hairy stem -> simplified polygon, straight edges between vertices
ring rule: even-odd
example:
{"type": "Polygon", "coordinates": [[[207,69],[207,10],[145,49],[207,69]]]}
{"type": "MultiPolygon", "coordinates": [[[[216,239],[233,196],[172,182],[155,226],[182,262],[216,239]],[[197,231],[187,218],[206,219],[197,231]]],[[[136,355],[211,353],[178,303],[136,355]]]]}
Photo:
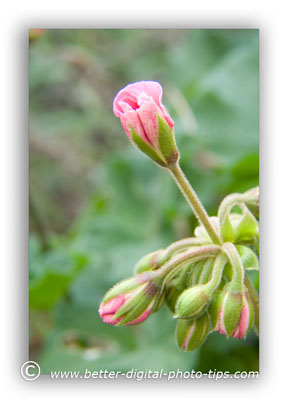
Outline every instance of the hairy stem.
{"type": "Polygon", "coordinates": [[[173,274],[174,275],[176,270],[180,268],[185,264],[195,262],[202,259],[206,259],[211,257],[215,257],[222,249],[217,245],[210,245],[208,246],[200,246],[199,248],[195,249],[189,251],[189,249],[175,257],[175,258],[170,260],[165,264],[158,270],[153,272],[149,272],[152,277],[156,278],[161,278],[162,276],[166,277],[163,283],[163,286],[173,274]]]}
{"type": "Polygon", "coordinates": [[[201,225],[203,225],[214,244],[220,244],[221,242],[219,237],[212,225],[209,219],[209,217],[205,209],[199,199],[196,193],[188,181],[180,167],[178,163],[168,168],[171,174],[177,185],[187,201],[198,220],[201,225]]]}

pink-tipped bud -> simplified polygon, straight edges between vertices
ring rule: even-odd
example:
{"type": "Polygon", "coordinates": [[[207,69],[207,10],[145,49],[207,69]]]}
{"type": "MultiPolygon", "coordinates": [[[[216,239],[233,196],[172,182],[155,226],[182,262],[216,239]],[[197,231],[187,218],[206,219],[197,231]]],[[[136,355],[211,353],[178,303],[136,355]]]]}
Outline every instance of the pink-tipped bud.
{"type": "Polygon", "coordinates": [[[110,290],[106,294],[99,308],[99,314],[104,322],[113,325],[133,325],[144,321],[149,315],[154,307],[156,307],[159,301],[161,287],[145,273],[144,273],[131,279],[125,280],[117,284],[110,290]]]}
{"type": "Polygon", "coordinates": [[[175,163],[178,159],[178,151],[175,143],[173,131],[174,123],[172,119],[165,108],[162,103],[162,87],[158,82],[152,81],[141,81],[128,85],[117,93],[113,103],[113,110],[115,115],[120,118],[123,127],[129,137],[139,149],[159,164],[163,166],[167,166],[175,163]]]}
{"type": "Polygon", "coordinates": [[[236,338],[240,339],[246,335],[249,331],[253,323],[254,319],[254,311],[248,294],[238,293],[226,291],[223,291],[219,298],[214,315],[217,315],[217,319],[215,329],[215,331],[227,336],[236,338]]]}
{"type": "Polygon", "coordinates": [[[185,351],[191,351],[195,350],[201,346],[204,342],[209,334],[210,328],[210,322],[208,313],[204,313],[202,316],[196,319],[179,319],[177,324],[176,331],[176,338],[179,348],[185,351]]]}

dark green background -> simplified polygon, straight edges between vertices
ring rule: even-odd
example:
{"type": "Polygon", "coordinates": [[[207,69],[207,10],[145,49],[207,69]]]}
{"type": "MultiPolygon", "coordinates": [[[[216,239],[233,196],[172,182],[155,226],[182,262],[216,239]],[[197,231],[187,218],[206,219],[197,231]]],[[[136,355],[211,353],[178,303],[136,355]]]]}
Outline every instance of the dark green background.
{"type": "Polygon", "coordinates": [[[169,175],[132,147],[119,121],[112,113],[112,102],[117,92],[128,83],[141,80],[157,80],[162,84],[164,92],[163,101],[175,122],[176,140],[181,153],[181,166],[211,215],[216,213],[219,202],[227,193],[246,190],[258,184],[258,30],[48,30],[30,41],[30,357],[39,363],[43,373],[53,370],[94,370],[103,369],[127,371],[131,369],[198,370],[247,371],[258,370],[258,340],[252,331],[245,340],[228,339],[218,334],[211,334],[202,348],[192,353],[179,352],[174,339],[175,321],[166,307],[138,326],[119,328],[104,324],[98,315],[98,308],[105,291],[116,282],[132,275],[134,265],[141,256],[193,233],[195,219],[169,175]]]}

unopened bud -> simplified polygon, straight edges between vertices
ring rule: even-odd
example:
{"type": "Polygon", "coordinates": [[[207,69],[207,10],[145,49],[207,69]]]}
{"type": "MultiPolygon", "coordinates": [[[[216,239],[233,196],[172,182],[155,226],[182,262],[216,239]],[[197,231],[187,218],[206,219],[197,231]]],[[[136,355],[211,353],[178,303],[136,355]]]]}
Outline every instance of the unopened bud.
{"type": "Polygon", "coordinates": [[[219,296],[212,317],[212,321],[215,327],[215,330],[229,337],[239,338],[239,339],[246,335],[252,326],[254,319],[254,311],[249,297],[247,293],[239,292],[234,292],[227,290],[223,290],[219,296]]]}
{"type": "Polygon", "coordinates": [[[169,167],[175,164],[179,158],[179,153],[175,141],[173,128],[175,124],[162,103],[162,87],[158,82],[152,81],[142,81],[130,84],[118,92],[113,103],[113,110],[115,115],[120,118],[123,127],[129,137],[138,148],[149,157],[161,166],[169,167]]]}
{"type": "Polygon", "coordinates": [[[155,251],[146,255],[139,260],[136,265],[133,271],[137,274],[139,274],[146,271],[153,270],[154,270],[160,267],[165,261],[165,252],[164,248],[159,250],[155,251]]]}
{"type": "Polygon", "coordinates": [[[210,288],[206,285],[197,285],[185,290],[179,297],[177,300],[175,310],[176,313],[175,318],[196,318],[200,316],[207,309],[210,299],[210,292],[211,294],[210,288]]]}
{"type": "Polygon", "coordinates": [[[99,309],[99,314],[104,322],[115,325],[130,325],[139,323],[145,320],[152,311],[155,305],[158,304],[160,296],[161,285],[159,281],[149,278],[145,272],[143,275],[139,275],[131,279],[125,280],[115,285],[112,289],[107,292],[99,309]]]}
{"type": "Polygon", "coordinates": [[[210,329],[210,322],[208,313],[204,313],[202,316],[196,319],[179,319],[177,323],[176,332],[176,337],[179,348],[185,351],[192,351],[198,348],[203,344],[207,337],[209,333],[210,329]]]}

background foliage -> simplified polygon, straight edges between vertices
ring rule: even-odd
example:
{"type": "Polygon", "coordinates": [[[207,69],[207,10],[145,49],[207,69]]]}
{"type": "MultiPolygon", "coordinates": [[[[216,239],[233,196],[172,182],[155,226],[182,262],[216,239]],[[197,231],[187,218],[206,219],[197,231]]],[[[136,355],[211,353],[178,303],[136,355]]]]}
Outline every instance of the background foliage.
{"type": "Polygon", "coordinates": [[[131,369],[198,370],[246,371],[258,369],[258,342],[252,331],[245,340],[227,339],[219,334],[212,334],[202,348],[193,353],[179,352],[174,340],[175,323],[167,309],[163,309],[138,326],[119,328],[103,324],[98,315],[99,304],[106,290],[119,280],[131,276],[135,263],[143,255],[193,233],[195,219],[169,175],[132,147],[112,109],[113,98],[120,89],[128,83],[140,80],[158,80],[164,88],[164,102],[175,121],[177,143],[181,153],[181,164],[211,216],[216,213],[219,202],[227,193],[247,190],[258,184],[258,30],[49,30],[30,32],[30,335],[30,357],[39,363],[43,373],[53,370],[92,370],[102,369],[127,371],[131,369]]]}

